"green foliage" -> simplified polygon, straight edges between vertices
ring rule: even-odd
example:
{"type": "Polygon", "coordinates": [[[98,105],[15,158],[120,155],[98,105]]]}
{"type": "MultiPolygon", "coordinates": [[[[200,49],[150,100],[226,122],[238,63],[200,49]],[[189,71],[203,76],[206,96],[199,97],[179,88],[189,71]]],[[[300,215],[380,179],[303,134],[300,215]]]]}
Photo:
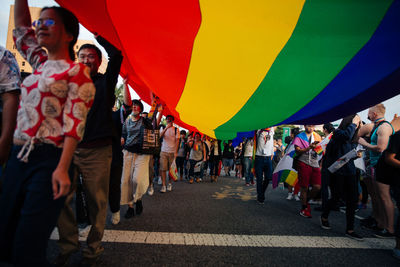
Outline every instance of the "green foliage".
{"type": "Polygon", "coordinates": [[[115,89],[116,102],[115,103],[116,108],[118,109],[122,106],[123,102],[123,97],[124,99],[123,93],[124,95],[123,88],[124,88],[123,84],[119,84],[121,85],[117,85],[115,89]]]}

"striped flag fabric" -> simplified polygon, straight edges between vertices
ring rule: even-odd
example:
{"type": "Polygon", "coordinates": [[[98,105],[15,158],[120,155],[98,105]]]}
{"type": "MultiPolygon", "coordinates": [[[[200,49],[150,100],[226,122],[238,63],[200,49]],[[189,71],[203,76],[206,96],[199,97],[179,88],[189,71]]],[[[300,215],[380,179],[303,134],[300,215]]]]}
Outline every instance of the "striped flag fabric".
{"type": "Polygon", "coordinates": [[[223,140],[233,139],[237,132],[244,132],[281,124],[320,124],[339,119],[369,107],[399,94],[400,74],[400,0],[254,0],[250,1],[234,0],[112,0],[56,0],[60,5],[71,10],[86,28],[103,36],[121,50],[124,56],[122,75],[128,74],[129,83],[144,101],[151,104],[151,93],[156,94],[175,118],[175,123],[190,130],[197,130],[211,137],[223,140]]]}
{"type": "Polygon", "coordinates": [[[282,158],[278,163],[273,172],[272,181],[273,188],[276,188],[280,182],[284,182],[291,186],[295,186],[297,184],[298,180],[298,176],[297,171],[293,169],[293,159],[295,155],[295,147],[293,143],[291,143],[288,148],[285,154],[282,158]]]}

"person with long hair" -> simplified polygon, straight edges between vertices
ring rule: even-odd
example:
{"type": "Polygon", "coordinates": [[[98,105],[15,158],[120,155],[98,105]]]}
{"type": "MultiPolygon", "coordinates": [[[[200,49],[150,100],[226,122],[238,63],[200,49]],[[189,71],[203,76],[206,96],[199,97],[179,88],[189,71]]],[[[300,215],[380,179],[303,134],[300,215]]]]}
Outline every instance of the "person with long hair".
{"type": "Polygon", "coordinates": [[[14,10],[15,27],[13,35],[17,49],[33,68],[33,74],[26,78],[21,87],[21,98],[17,118],[17,126],[15,131],[11,156],[4,174],[4,186],[0,202],[0,261],[8,261],[17,266],[47,266],[46,253],[48,239],[55,226],[71,184],[68,172],[74,150],[84,134],[86,116],[93,102],[95,88],[90,78],[89,69],[85,65],[74,62],[75,56],[73,48],[79,33],[79,24],[77,18],[69,11],[60,7],[46,7],[41,10],[39,19],[34,22],[32,28],[28,4],[26,0],[16,0],[14,10]]]}
{"type": "Polygon", "coordinates": [[[360,117],[355,114],[344,118],[338,128],[333,133],[332,138],[326,149],[325,158],[322,165],[322,175],[327,184],[332,184],[332,196],[328,201],[327,190],[322,191],[322,207],[323,211],[320,220],[322,229],[331,229],[328,219],[330,211],[333,206],[341,196],[344,196],[346,204],[346,236],[360,241],[364,239],[354,231],[354,221],[355,213],[358,197],[358,178],[356,174],[356,168],[354,164],[354,158],[349,161],[343,166],[333,173],[331,173],[328,169],[333,163],[346,154],[357,147],[357,133],[360,128],[361,122],[360,117]]]}

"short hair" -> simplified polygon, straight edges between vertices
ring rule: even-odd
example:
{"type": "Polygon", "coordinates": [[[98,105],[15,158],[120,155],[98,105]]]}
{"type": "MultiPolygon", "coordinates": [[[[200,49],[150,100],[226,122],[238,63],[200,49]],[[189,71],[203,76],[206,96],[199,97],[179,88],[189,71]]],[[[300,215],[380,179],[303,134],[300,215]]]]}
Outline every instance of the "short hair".
{"type": "Polygon", "coordinates": [[[136,105],[140,107],[142,113],[144,108],[144,107],[141,101],[137,99],[133,99],[135,100],[132,100],[132,105],[136,105]]]}
{"type": "Polygon", "coordinates": [[[297,126],[295,129],[294,127],[291,131],[291,134],[293,134],[293,136],[297,136],[300,132],[300,130],[297,126]]]}
{"type": "Polygon", "coordinates": [[[186,135],[186,131],[185,130],[181,130],[180,132],[181,136],[182,134],[186,135]]]}
{"type": "Polygon", "coordinates": [[[168,115],[167,114],[166,119],[168,118],[172,118],[172,120],[174,120],[174,116],[170,115],[168,115]]]}
{"type": "Polygon", "coordinates": [[[381,103],[379,104],[378,104],[372,107],[373,111],[376,113],[378,113],[384,115],[386,110],[385,106],[383,106],[385,105],[381,103]]]}
{"type": "Polygon", "coordinates": [[[288,144],[292,141],[292,137],[290,136],[286,136],[285,139],[285,143],[288,144]]]}
{"type": "Polygon", "coordinates": [[[98,57],[100,62],[102,61],[102,53],[100,49],[96,46],[92,44],[86,43],[87,44],[83,44],[79,49],[77,53],[79,57],[79,55],[80,51],[84,49],[91,49],[95,50],[96,53],[98,57]]]}
{"type": "Polygon", "coordinates": [[[333,132],[335,130],[334,126],[330,123],[327,123],[323,125],[323,129],[324,129],[329,133],[333,132]]]}

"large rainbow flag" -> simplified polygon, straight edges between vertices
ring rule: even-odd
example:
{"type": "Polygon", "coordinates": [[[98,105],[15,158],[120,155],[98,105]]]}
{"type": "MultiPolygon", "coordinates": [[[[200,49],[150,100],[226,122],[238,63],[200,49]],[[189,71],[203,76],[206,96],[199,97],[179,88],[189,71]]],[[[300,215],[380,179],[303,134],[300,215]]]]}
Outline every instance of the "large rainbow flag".
{"type": "Polygon", "coordinates": [[[144,101],[150,103],[152,91],[167,105],[169,113],[174,115],[178,124],[191,130],[197,129],[207,135],[221,139],[232,139],[238,133],[280,124],[317,124],[335,120],[356,112],[399,94],[400,74],[400,0],[254,0],[250,1],[234,0],[86,0],[56,0],[59,4],[73,11],[86,28],[103,36],[124,52],[122,75],[129,74],[129,83],[144,101]]]}

